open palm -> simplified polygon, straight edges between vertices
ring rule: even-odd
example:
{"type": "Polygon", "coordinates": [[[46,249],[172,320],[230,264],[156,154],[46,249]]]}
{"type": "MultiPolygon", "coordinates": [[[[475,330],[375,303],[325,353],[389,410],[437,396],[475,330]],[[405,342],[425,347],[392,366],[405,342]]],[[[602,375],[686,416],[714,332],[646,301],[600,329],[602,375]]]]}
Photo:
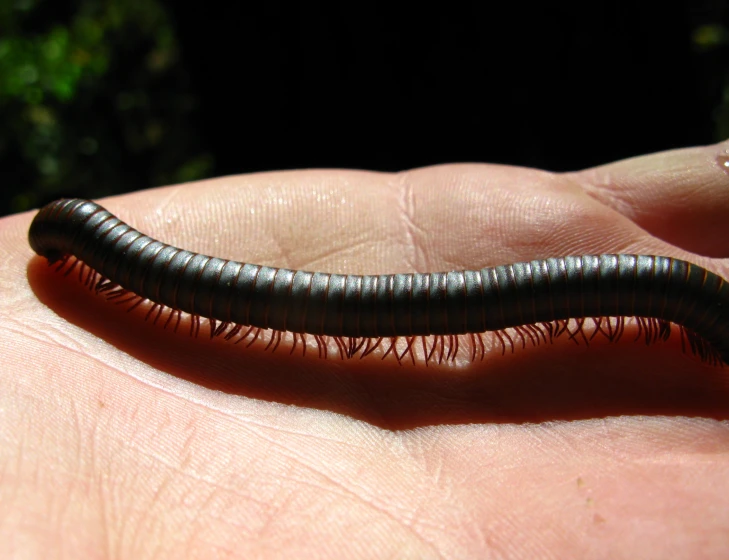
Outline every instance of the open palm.
{"type": "MultiPolygon", "coordinates": [[[[475,363],[424,367],[387,359],[322,360],[280,347],[275,353],[206,337],[192,338],[144,321],[143,307],[130,312],[88,292],[75,277],[58,275],[29,249],[26,239],[31,213],[2,219],[0,237],[3,335],[0,340],[0,553],[3,557],[232,558],[673,558],[724,557],[729,547],[729,393],[726,371],[683,354],[677,338],[648,347],[627,336],[615,344],[596,336],[588,348],[566,339],[501,355],[500,346],[475,363]]],[[[683,257],[729,278],[729,177],[716,162],[725,146],[709,146],[647,156],[569,175],[493,165],[447,165],[393,175],[353,171],[305,171],[240,176],[146,191],[101,201],[108,209],[143,232],[186,249],[258,264],[353,274],[454,270],[571,254],[642,253],[683,257]]]]}

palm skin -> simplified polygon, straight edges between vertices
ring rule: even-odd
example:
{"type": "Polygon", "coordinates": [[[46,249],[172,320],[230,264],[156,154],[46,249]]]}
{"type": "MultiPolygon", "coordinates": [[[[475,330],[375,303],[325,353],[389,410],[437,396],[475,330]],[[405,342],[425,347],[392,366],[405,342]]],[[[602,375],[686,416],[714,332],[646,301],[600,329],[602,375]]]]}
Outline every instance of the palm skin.
{"type": "MultiPolygon", "coordinates": [[[[56,274],[31,252],[25,239],[32,212],[0,221],[4,333],[0,340],[0,557],[228,558],[721,558],[729,548],[729,442],[727,369],[712,368],[681,352],[678,338],[648,347],[627,336],[615,345],[597,337],[589,347],[563,340],[505,355],[495,346],[483,361],[436,367],[370,358],[346,361],[270,351],[170,331],[144,321],[145,309],[129,312],[89,293],[74,277],[56,274]]],[[[682,257],[729,278],[729,178],[720,165],[725,146],[718,145],[650,155],[568,175],[493,165],[452,165],[414,170],[395,175],[352,171],[304,171],[240,176],[146,191],[99,202],[141,231],[190,250],[259,264],[355,274],[464,269],[568,254],[643,253],[682,257]]]]}

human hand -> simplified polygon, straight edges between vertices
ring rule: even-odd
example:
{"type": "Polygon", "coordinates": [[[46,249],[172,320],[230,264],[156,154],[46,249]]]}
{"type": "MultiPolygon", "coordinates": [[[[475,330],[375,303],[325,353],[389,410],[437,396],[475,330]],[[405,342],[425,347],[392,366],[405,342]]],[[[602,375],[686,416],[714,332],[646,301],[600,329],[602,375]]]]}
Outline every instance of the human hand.
{"type": "MultiPolygon", "coordinates": [[[[728,546],[727,372],[682,354],[676,340],[647,347],[627,337],[615,345],[596,337],[589,348],[564,340],[502,356],[499,347],[471,365],[426,367],[371,357],[346,361],[263,351],[261,343],[247,348],[204,336],[193,339],[144,321],[145,309],[128,312],[91,294],[74,277],[57,275],[30,251],[25,240],[31,213],[5,218],[0,225],[5,336],[1,337],[0,444],[0,549],[5,556],[36,555],[143,557],[470,557],[551,558],[722,557],[728,546]]],[[[688,259],[729,278],[729,178],[715,161],[723,145],[656,154],[567,175],[493,165],[455,165],[420,169],[396,175],[347,171],[307,171],[240,176],[141,192],[100,202],[143,232],[186,249],[259,264],[355,274],[464,269],[555,256],[617,252],[660,254],[688,259]]]]}

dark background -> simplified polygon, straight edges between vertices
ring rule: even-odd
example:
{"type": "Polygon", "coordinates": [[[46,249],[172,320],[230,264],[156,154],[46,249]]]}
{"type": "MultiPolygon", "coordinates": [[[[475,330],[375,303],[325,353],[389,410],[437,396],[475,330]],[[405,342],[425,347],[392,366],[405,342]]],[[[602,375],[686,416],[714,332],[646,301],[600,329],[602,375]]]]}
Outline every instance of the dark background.
{"type": "Polygon", "coordinates": [[[726,0],[687,0],[680,2],[603,1],[504,5],[496,2],[450,3],[407,10],[397,3],[243,2],[181,2],[170,0],[0,0],[0,214],[30,209],[60,196],[96,197],[211,176],[274,169],[333,167],[394,170],[453,161],[497,162],[567,171],[654,151],[713,142],[729,136],[729,19],[726,0]]]}

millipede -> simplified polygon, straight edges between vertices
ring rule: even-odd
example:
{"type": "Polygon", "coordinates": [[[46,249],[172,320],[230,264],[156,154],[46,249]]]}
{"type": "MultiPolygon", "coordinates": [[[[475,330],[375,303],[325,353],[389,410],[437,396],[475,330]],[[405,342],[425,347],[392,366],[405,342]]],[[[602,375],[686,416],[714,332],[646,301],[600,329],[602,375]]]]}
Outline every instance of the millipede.
{"type": "Polygon", "coordinates": [[[286,334],[293,353],[299,344],[304,355],[311,336],[321,357],[328,358],[330,349],[342,359],[379,354],[394,357],[398,361],[422,359],[426,363],[456,361],[462,336],[469,337],[471,362],[488,354],[483,337],[491,331],[504,354],[516,346],[539,345],[563,336],[586,343],[599,334],[614,342],[622,338],[628,321],[635,323],[636,337],[649,344],[668,339],[674,327],[680,331],[682,348],[708,363],[720,366],[729,362],[729,287],[723,278],[693,263],[665,256],[624,254],[567,256],[461,271],[375,275],[350,275],[294,270],[238,262],[191,252],[156,240],[136,230],[93,201],[64,198],[44,206],[35,217],[28,232],[31,249],[67,275],[77,269],[80,280],[93,291],[131,310],[146,302],[149,306],[145,319],[177,330],[183,313],[190,315],[190,334],[198,336],[202,318],[209,322],[210,336],[250,345],[259,340],[275,352],[286,334]]]}

